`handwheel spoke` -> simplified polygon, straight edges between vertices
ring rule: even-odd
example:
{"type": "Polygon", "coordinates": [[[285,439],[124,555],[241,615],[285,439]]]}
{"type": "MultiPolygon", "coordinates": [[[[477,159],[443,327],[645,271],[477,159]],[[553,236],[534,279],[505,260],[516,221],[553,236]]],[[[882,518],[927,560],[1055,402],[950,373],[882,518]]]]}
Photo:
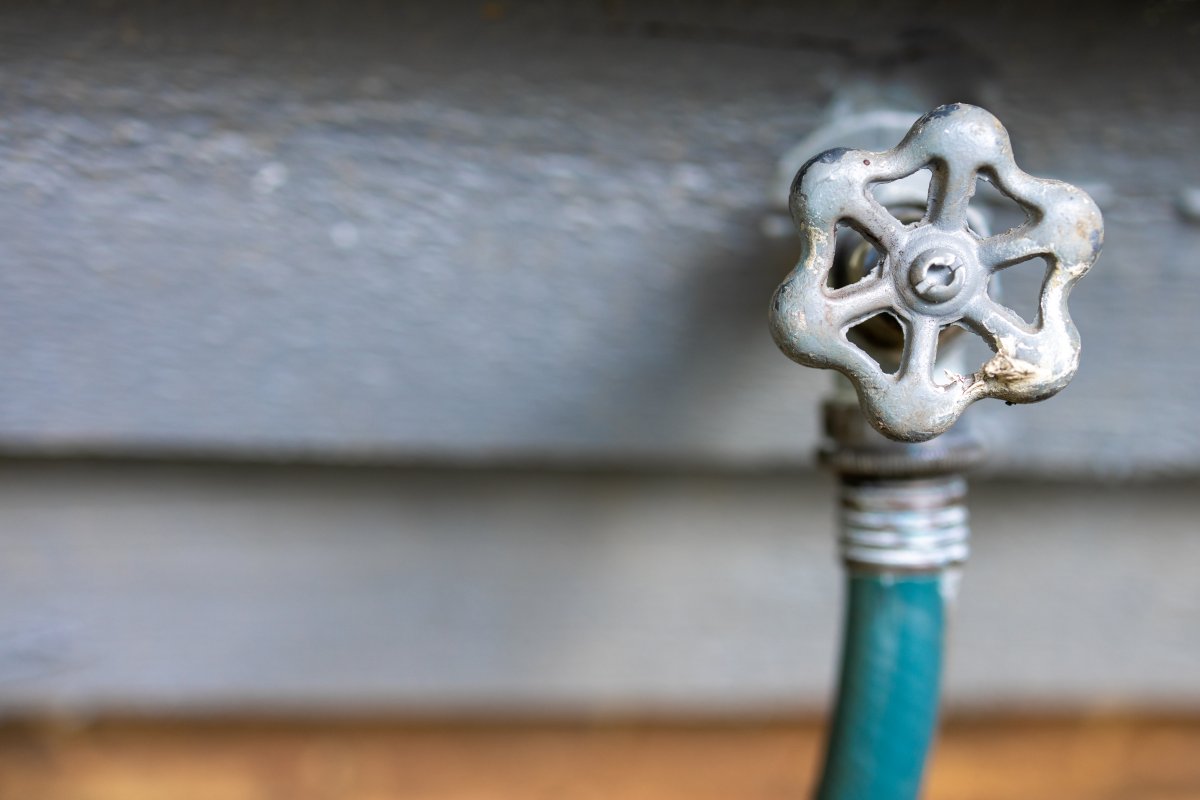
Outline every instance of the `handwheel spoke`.
{"type": "Polygon", "coordinates": [[[887,252],[897,252],[900,248],[904,234],[903,226],[880,204],[865,194],[856,201],[851,209],[851,225],[878,244],[887,252]]]}
{"type": "Polygon", "coordinates": [[[1001,339],[1014,343],[1029,344],[1035,334],[1014,312],[993,300],[985,295],[979,298],[965,310],[964,320],[981,335],[988,339],[993,349],[999,349],[1001,339]]]}
{"type": "Polygon", "coordinates": [[[966,224],[966,211],[975,190],[976,172],[973,167],[969,168],[957,163],[944,162],[936,168],[930,191],[928,219],[931,224],[943,230],[954,231],[963,229],[966,224]]]}
{"type": "Polygon", "coordinates": [[[1048,256],[1053,254],[1052,246],[1042,241],[1035,235],[1036,227],[1022,226],[1013,231],[988,238],[981,243],[979,249],[979,258],[984,267],[991,271],[996,271],[1039,256],[1048,256]]]}
{"type": "Polygon", "coordinates": [[[837,329],[843,330],[852,327],[873,316],[892,307],[894,291],[891,281],[882,275],[876,274],[828,295],[829,318],[837,329]]]}
{"type": "Polygon", "coordinates": [[[936,319],[922,315],[916,315],[906,326],[906,336],[900,376],[900,380],[906,383],[916,381],[927,383],[932,381],[933,370],[936,359],[940,324],[936,319]]]}

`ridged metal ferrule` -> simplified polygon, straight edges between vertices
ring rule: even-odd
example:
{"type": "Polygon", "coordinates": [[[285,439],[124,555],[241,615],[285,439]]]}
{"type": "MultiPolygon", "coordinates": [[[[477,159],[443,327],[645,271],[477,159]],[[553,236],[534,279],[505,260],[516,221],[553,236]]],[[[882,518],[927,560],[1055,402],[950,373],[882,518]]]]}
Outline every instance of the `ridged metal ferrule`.
{"type": "Polygon", "coordinates": [[[968,555],[969,531],[965,480],[959,476],[945,476],[936,478],[856,482],[842,481],[840,546],[842,556],[848,564],[873,567],[915,570],[938,569],[964,562],[968,555]]]}

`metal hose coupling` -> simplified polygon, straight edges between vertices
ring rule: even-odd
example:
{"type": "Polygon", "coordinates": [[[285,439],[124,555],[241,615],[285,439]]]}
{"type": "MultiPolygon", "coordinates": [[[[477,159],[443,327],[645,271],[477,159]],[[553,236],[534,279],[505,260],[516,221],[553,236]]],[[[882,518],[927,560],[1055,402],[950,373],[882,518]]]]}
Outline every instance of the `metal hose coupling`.
{"type": "Polygon", "coordinates": [[[841,482],[841,527],[839,542],[841,555],[848,566],[881,570],[939,570],[965,562],[968,556],[969,520],[966,504],[966,482],[959,474],[915,479],[856,481],[847,479],[841,482]]]}

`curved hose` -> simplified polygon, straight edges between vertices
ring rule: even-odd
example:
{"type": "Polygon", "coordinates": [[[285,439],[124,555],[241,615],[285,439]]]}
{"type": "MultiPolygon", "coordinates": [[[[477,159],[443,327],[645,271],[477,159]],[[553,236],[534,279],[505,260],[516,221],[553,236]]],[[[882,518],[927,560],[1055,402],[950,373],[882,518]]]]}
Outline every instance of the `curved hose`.
{"type": "Polygon", "coordinates": [[[836,709],[829,736],[824,768],[817,795],[818,800],[916,800],[920,791],[924,764],[936,729],[945,614],[942,587],[945,572],[868,571],[851,569],[849,577],[842,659],[836,709]]]}

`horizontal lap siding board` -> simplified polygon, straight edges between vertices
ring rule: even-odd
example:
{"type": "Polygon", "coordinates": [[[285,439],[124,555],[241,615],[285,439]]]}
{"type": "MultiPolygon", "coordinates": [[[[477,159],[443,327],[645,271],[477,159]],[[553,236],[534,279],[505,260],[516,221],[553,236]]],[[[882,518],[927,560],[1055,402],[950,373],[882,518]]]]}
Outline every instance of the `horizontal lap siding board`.
{"type": "MultiPolygon", "coordinates": [[[[830,482],[802,474],[733,476],[200,465],[70,464],[6,463],[0,473],[0,715],[57,708],[78,713],[129,709],[218,711],[297,710],[384,713],[781,713],[824,709],[831,698],[842,597],[831,525],[835,500],[830,482]]],[[[973,551],[951,621],[945,684],[952,709],[1156,708],[1176,713],[1200,711],[1200,639],[1194,634],[1200,609],[1194,485],[1104,486],[980,482],[972,488],[973,551]]]]}
{"type": "Polygon", "coordinates": [[[929,100],[970,99],[985,103],[1009,125],[1023,167],[1104,189],[1109,242],[1100,263],[1074,294],[1085,357],[1077,382],[1052,404],[978,412],[1003,469],[1062,473],[1195,471],[1200,461],[1192,399],[1200,382],[1200,362],[1184,348],[1200,335],[1200,229],[1180,219],[1174,198],[1200,181],[1194,134],[1200,122],[1197,49],[1186,33],[1192,11],[1131,12],[1078,20],[1072,11],[1019,6],[989,20],[901,8],[850,16],[814,3],[785,7],[651,6],[631,13],[602,4],[448,4],[412,9],[254,4],[118,4],[112,8],[11,4],[0,13],[0,444],[7,452],[176,453],[216,457],[640,463],[686,461],[717,466],[804,462],[817,438],[815,405],[830,377],[795,367],[775,351],[765,328],[765,300],[798,253],[795,240],[768,236],[779,214],[768,191],[778,157],[818,123],[833,87],[881,74],[930,79],[929,100]],[[917,21],[959,32],[953,64],[915,60],[896,34],[917,21]]]}

